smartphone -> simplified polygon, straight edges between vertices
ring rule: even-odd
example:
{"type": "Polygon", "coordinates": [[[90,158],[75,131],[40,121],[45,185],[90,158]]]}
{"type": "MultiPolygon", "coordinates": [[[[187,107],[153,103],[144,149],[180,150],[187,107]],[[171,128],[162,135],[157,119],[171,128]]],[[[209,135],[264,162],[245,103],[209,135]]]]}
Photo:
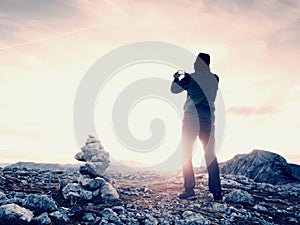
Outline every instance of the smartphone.
{"type": "Polygon", "coordinates": [[[179,75],[184,75],[185,73],[186,72],[182,69],[179,69],[178,72],[179,75]]]}

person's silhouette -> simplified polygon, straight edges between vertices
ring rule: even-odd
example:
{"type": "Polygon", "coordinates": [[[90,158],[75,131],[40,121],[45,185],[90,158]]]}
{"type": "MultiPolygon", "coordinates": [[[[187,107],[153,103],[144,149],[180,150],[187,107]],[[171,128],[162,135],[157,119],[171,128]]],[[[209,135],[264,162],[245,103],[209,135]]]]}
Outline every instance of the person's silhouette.
{"type": "Polygon", "coordinates": [[[216,98],[216,94],[218,89],[219,77],[211,72],[209,67],[210,63],[210,55],[201,52],[196,59],[194,66],[195,72],[191,74],[185,73],[183,78],[179,80],[180,75],[177,71],[174,75],[174,80],[171,86],[171,92],[176,94],[186,90],[187,92],[187,98],[184,107],[184,115],[182,127],[182,146],[184,158],[183,172],[184,182],[184,191],[179,196],[180,199],[195,199],[196,197],[194,192],[195,184],[195,180],[192,162],[192,152],[194,143],[198,135],[203,145],[206,163],[209,176],[209,190],[213,195],[215,201],[222,201],[222,193],[220,179],[218,162],[215,153],[215,135],[214,137],[215,127],[214,125],[215,117],[214,113],[215,109],[214,103],[216,98]]]}

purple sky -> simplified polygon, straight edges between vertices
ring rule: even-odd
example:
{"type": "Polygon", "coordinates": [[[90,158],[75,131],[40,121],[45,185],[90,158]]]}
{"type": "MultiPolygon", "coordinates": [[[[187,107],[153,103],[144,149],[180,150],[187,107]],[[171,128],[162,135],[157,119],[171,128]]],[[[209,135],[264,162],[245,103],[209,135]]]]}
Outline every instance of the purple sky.
{"type": "Polygon", "coordinates": [[[72,162],[74,153],[78,151],[73,135],[72,118],[73,103],[78,85],[87,69],[101,56],[119,46],[139,41],[150,40],[163,41],[181,46],[196,54],[200,51],[205,51],[211,54],[211,69],[220,76],[220,88],[224,99],[227,115],[226,132],[222,150],[219,156],[221,161],[226,160],[238,153],[246,153],[255,148],[271,150],[284,156],[289,162],[300,163],[299,145],[300,129],[300,78],[298,74],[300,70],[300,4],[298,0],[267,1],[252,0],[240,1],[236,0],[222,1],[109,1],[67,0],[62,2],[57,0],[47,1],[30,0],[22,1],[0,1],[0,125],[0,162],[31,161],[72,162]]]}

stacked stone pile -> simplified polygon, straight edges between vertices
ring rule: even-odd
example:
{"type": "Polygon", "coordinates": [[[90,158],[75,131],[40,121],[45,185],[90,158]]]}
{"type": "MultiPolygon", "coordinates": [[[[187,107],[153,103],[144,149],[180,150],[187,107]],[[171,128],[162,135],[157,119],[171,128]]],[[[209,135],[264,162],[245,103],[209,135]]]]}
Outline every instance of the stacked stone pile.
{"type": "Polygon", "coordinates": [[[64,198],[69,199],[76,199],[91,200],[94,198],[100,198],[104,201],[114,201],[119,199],[119,195],[105,174],[105,170],[110,166],[109,154],[104,148],[101,144],[102,143],[90,134],[85,144],[86,145],[81,148],[81,152],[77,153],[74,157],[79,161],[86,163],[79,168],[80,175],[77,182],[67,184],[62,190],[64,198]]]}

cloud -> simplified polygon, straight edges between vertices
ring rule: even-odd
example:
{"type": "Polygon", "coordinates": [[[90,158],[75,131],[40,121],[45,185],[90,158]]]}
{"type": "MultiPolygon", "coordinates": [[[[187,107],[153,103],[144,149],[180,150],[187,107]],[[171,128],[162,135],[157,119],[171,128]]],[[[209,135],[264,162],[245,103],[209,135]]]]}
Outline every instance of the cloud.
{"type": "Polygon", "coordinates": [[[58,0],[48,1],[29,0],[24,2],[20,1],[4,1],[0,2],[0,37],[1,35],[0,45],[2,48],[10,45],[14,45],[18,46],[23,43],[30,44],[40,40],[44,40],[50,37],[58,37],[67,34],[71,34],[88,29],[92,29],[97,27],[97,25],[109,22],[111,17],[115,16],[116,6],[113,10],[111,5],[106,2],[99,2],[79,0],[67,0],[62,2],[58,0]]]}
{"type": "Polygon", "coordinates": [[[204,10],[218,12],[234,14],[242,14],[248,16],[252,16],[254,15],[258,17],[268,18],[266,17],[272,18],[272,21],[276,16],[277,20],[281,20],[283,18],[278,17],[278,13],[285,14],[293,10],[299,6],[299,1],[295,0],[290,0],[284,1],[286,0],[271,1],[249,0],[240,1],[238,0],[230,0],[226,1],[216,0],[212,0],[210,1],[202,1],[204,10]]]}
{"type": "Polygon", "coordinates": [[[38,20],[45,19],[65,18],[73,15],[79,11],[79,5],[80,1],[72,0],[61,1],[59,0],[44,1],[36,0],[18,1],[14,0],[10,1],[9,0],[5,0],[0,2],[0,13],[5,15],[16,18],[29,18],[38,20]]]}
{"type": "Polygon", "coordinates": [[[262,36],[266,47],[275,50],[281,50],[297,48],[299,51],[300,27],[300,2],[296,0],[290,0],[286,1],[282,0],[274,1],[246,0],[245,1],[231,0],[227,1],[213,0],[211,1],[203,1],[203,5],[202,10],[219,14],[221,16],[229,16],[233,18],[231,26],[239,22],[243,22],[248,31],[253,32],[251,33],[256,35],[251,37],[256,38],[261,38],[262,36]],[[251,21],[253,26],[246,26],[251,21]],[[254,31],[262,32],[260,34],[254,31]]]}
{"type": "Polygon", "coordinates": [[[265,115],[277,113],[281,111],[279,107],[273,106],[252,107],[249,106],[244,106],[240,107],[230,107],[228,110],[229,113],[234,115],[243,116],[250,116],[265,115]]]}
{"type": "Polygon", "coordinates": [[[45,35],[52,30],[56,30],[60,27],[71,18],[79,14],[79,10],[76,4],[72,1],[65,1],[61,2],[57,0],[49,1],[27,0],[29,1],[0,1],[0,33],[2,45],[32,40],[32,38],[40,38],[45,35]]]}

